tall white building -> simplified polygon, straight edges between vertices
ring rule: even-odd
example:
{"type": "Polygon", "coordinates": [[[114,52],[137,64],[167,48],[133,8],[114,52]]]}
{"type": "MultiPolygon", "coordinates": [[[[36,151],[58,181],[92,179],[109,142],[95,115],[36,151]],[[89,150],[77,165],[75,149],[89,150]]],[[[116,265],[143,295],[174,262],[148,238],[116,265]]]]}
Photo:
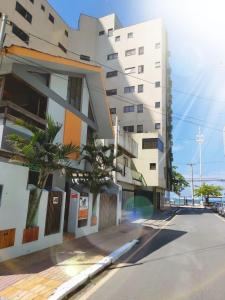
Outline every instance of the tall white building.
{"type": "Polygon", "coordinates": [[[80,59],[94,65],[99,64],[104,68],[104,81],[105,90],[94,84],[88,87],[101,95],[107,93],[113,120],[116,113],[119,120],[119,128],[128,132],[138,145],[138,156],[132,160],[132,168],[142,173],[148,189],[152,194],[158,207],[163,199],[165,191],[170,188],[171,155],[171,98],[170,91],[171,85],[168,61],[167,39],[165,29],[161,18],[126,27],[122,26],[115,14],[109,15],[98,19],[90,16],[81,15],[79,22],[79,27],[76,31],[68,26],[46,0],[13,0],[0,2],[0,12],[6,13],[12,23],[7,25],[5,43],[5,47],[14,44],[74,59],[80,59]]]}

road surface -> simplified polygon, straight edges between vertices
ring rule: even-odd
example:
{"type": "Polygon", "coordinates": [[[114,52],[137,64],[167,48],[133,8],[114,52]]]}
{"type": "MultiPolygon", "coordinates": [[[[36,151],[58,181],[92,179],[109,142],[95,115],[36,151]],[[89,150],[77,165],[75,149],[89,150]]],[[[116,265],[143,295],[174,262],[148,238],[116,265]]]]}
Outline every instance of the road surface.
{"type": "Polygon", "coordinates": [[[167,225],[159,234],[127,262],[121,265],[115,266],[114,269],[106,272],[96,280],[95,284],[91,284],[81,292],[71,298],[82,300],[86,299],[93,300],[168,300],[186,299],[197,300],[201,299],[218,300],[225,299],[225,220],[210,211],[211,210],[196,208],[183,208],[167,225]]]}

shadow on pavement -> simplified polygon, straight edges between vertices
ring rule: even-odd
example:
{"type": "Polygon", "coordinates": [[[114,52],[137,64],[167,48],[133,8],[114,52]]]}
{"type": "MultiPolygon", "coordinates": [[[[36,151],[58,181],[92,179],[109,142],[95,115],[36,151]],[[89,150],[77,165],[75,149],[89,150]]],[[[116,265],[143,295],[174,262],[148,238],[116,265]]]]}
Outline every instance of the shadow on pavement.
{"type": "Polygon", "coordinates": [[[176,214],[181,215],[196,215],[207,214],[205,213],[210,214],[215,213],[211,210],[213,209],[208,208],[204,208],[190,207],[181,207],[181,210],[176,214]]]}

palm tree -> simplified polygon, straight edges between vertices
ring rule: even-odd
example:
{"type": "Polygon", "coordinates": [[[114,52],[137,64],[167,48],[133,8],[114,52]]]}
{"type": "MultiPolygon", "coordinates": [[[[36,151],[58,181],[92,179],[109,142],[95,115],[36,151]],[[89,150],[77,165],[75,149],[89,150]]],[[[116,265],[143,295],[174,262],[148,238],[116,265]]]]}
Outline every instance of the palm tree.
{"type": "Polygon", "coordinates": [[[96,143],[95,139],[92,135],[88,144],[84,146],[81,152],[81,157],[80,162],[84,160],[87,164],[88,172],[78,172],[75,174],[77,181],[77,183],[87,187],[93,195],[93,199],[92,214],[93,216],[95,214],[96,206],[97,195],[102,191],[104,187],[110,187],[113,183],[113,172],[122,172],[119,168],[115,166],[114,159],[120,155],[119,152],[115,157],[114,152],[114,145],[105,146],[100,143],[96,143]]]}
{"type": "Polygon", "coordinates": [[[45,130],[40,129],[22,120],[18,120],[17,124],[29,130],[32,134],[31,138],[26,138],[16,134],[12,134],[8,136],[8,140],[15,151],[15,154],[12,159],[17,162],[27,166],[31,169],[35,169],[39,171],[38,179],[36,187],[31,193],[30,196],[27,216],[26,225],[27,228],[35,225],[35,219],[38,209],[43,189],[45,188],[46,182],[50,173],[58,170],[64,173],[71,171],[69,155],[79,152],[79,148],[71,143],[66,145],[59,143],[55,143],[55,139],[57,135],[62,127],[62,125],[56,122],[49,116],[47,116],[47,124],[45,130]]]}

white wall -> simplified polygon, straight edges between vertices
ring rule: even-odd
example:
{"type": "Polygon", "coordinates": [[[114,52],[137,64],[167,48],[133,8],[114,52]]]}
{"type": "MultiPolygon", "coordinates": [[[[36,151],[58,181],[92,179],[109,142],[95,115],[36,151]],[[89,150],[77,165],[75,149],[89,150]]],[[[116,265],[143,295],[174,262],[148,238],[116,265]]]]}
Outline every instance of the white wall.
{"type": "Polygon", "coordinates": [[[16,228],[15,241],[14,246],[2,249],[0,249],[0,261],[2,261],[36,251],[58,244],[62,243],[63,239],[63,225],[65,201],[65,192],[64,194],[62,206],[60,232],[56,234],[45,236],[45,226],[48,198],[48,192],[44,190],[41,199],[38,214],[39,239],[30,243],[22,244],[23,235],[23,231],[25,228],[29,197],[29,190],[27,190],[28,168],[12,164],[0,162],[0,184],[3,185],[3,191],[0,208],[0,230],[3,230],[16,228]]]}

